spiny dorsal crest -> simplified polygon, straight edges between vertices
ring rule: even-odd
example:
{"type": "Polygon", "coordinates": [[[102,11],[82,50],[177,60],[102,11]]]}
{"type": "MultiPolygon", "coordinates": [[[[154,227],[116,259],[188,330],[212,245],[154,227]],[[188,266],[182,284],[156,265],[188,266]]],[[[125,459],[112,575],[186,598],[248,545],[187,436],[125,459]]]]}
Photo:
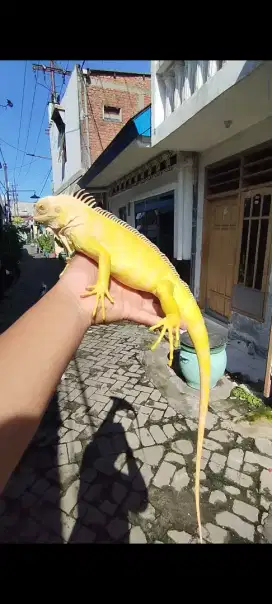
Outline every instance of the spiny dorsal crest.
{"type": "Polygon", "coordinates": [[[177,277],[182,281],[183,285],[189,289],[188,285],[183,281],[181,280],[179,275],[175,268],[170,261],[167,256],[160,251],[158,247],[136,229],[130,225],[101,207],[96,206],[96,202],[94,197],[87,191],[83,189],[81,189],[71,196],[75,198],[87,205],[94,210],[94,211],[118,224],[131,232],[144,241],[159,254],[159,255],[168,265],[177,277]]]}

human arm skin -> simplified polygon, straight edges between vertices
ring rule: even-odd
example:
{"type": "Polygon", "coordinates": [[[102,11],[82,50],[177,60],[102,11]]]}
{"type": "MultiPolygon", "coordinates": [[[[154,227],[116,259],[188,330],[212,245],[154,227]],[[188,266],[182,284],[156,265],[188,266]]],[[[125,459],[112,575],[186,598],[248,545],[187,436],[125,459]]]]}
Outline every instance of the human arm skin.
{"type": "MultiPolygon", "coordinates": [[[[58,283],[7,330],[0,337],[0,371],[1,379],[0,402],[0,493],[2,492],[11,474],[15,468],[36,431],[49,402],[64,371],[83,338],[85,332],[91,323],[92,312],[95,304],[95,297],[79,298],[82,292],[90,282],[96,283],[97,277],[97,265],[83,256],[76,255],[58,283]]],[[[110,287],[110,293],[114,300],[113,306],[106,298],[105,302],[107,322],[118,321],[126,319],[152,326],[162,314],[160,306],[151,295],[137,292],[123,286],[112,279],[110,287]]],[[[95,323],[101,323],[101,310],[98,311],[95,323]]]]}

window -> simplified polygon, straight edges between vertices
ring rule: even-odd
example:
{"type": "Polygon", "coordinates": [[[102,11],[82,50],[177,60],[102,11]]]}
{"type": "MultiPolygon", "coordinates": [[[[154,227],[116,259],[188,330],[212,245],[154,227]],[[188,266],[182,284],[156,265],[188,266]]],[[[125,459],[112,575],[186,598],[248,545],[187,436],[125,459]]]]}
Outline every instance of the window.
{"type": "Polygon", "coordinates": [[[120,122],[122,121],[121,116],[121,109],[116,107],[110,106],[104,106],[103,109],[103,119],[106,121],[120,122]]]}
{"type": "Polygon", "coordinates": [[[261,291],[263,290],[263,284],[264,270],[268,233],[269,219],[271,203],[271,194],[256,194],[245,198],[244,205],[244,210],[240,257],[238,283],[250,288],[261,291]]]}
{"type": "Polygon", "coordinates": [[[52,119],[56,125],[58,130],[58,146],[59,152],[58,161],[61,161],[62,165],[62,180],[64,179],[65,169],[65,165],[67,161],[66,141],[65,130],[65,124],[61,116],[59,111],[55,109],[52,115],[52,119]]]}
{"type": "Polygon", "coordinates": [[[126,206],[124,206],[119,208],[119,218],[125,222],[127,222],[127,210],[126,206]]]}

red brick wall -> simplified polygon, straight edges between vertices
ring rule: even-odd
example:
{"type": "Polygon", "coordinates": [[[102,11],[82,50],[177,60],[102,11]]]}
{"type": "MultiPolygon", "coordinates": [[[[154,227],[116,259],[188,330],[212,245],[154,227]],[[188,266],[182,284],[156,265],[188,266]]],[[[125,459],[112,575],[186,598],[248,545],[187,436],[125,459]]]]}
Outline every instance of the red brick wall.
{"type": "Polygon", "coordinates": [[[91,163],[93,163],[127,122],[132,117],[151,102],[151,95],[150,88],[151,86],[150,77],[135,75],[116,75],[115,79],[112,75],[106,74],[94,74],[90,73],[90,82],[87,87],[87,98],[91,163]],[[103,120],[103,105],[116,107],[121,109],[122,121],[117,123],[103,120]]]}

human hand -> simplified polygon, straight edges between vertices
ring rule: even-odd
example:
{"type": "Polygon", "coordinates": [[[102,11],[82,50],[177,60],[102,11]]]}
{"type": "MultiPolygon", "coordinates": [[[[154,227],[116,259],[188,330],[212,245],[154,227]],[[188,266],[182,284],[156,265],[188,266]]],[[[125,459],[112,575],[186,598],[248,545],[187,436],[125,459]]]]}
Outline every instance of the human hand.
{"type": "MultiPolygon", "coordinates": [[[[109,291],[114,300],[114,305],[105,297],[106,323],[117,321],[128,320],[150,326],[154,325],[164,315],[158,300],[150,294],[133,290],[123,285],[111,278],[109,291]]],[[[97,266],[95,262],[80,254],[75,254],[60,280],[58,285],[69,290],[73,295],[81,312],[83,320],[86,322],[86,328],[93,323],[97,324],[102,322],[101,304],[99,304],[95,319],[92,319],[92,313],[95,305],[96,295],[91,296],[84,298],[79,297],[84,293],[87,286],[96,283],[98,271],[97,266]]]]}

